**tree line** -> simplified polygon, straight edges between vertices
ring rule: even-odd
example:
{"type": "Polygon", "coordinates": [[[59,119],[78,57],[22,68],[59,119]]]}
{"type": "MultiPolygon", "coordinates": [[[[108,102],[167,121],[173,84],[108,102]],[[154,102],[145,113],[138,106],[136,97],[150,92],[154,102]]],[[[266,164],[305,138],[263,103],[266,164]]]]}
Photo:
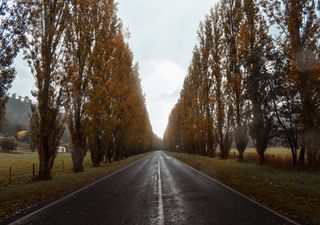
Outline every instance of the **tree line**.
{"type": "Polygon", "coordinates": [[[189,153],[214,156],[219,147],[222,160],[227,158],[234,142],[241,162],[250,136],[254,143],[260,164],[265,164],[264,154],[271,139],[276,136],[283,138],[291,149],[293,165],[304,165],[306,155],[309,163],[314,167],[320,166],[320,23],[320,2],[312,0],[220,0],[200,24],[198,32],[198,44],[194,47],[192,60],[178,101],[171,113],[164,137],[165,148],[169,150],[177,150],[189,153]]]}
{"type": "MultiPolygon", "coordinates": [[[[75,172],[83,172],[83,160],[89,150],[93,166],[98,166],[104,161],[119,160],[132,155],[150,151],[156,138],[152,131],[140,82],[138,65],[133,63],[133,55],[127,43],[121,20],[117,17],[117,3],[112,0],[34,0],[30,1],[21,0],[1,1],[1,15],[5,15],[8,20],[1,19],[1,25],[5,29],[4,33],[15,37],[1,42],[1,49],[6,48],[5,41],[12,43],[13,47],[4,50],[9,62],[1,62],[1,99],[6,100],[6,93],[15,75],[14,69],[11,65],[14,58],[21,47],[35,79],[35,89],[32,93],[37,101],[32,107],[30,122],[30,138],[38,151],[40,163],[39,170],[39,179],[50,179],[52,169],[61,137],[67,124],[71,138],[71,153],[75,172]],[[6,64],[10,69],[10,75],[3,69],[6,64]],[[2,25],[7,20],[10,26],[2,25]]],[[[5,107],[1,105],[1,112],[5,107]]]]}

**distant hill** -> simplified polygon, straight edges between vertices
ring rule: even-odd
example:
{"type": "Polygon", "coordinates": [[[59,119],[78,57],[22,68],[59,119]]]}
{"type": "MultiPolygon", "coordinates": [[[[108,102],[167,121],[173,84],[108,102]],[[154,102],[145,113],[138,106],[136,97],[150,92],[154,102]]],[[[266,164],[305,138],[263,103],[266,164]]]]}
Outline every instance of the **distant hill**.
{"type": "Polygon", "coordinates": [[[32,104],[31,100],[27,97],[16,96],[14,93],[12,96],[10,96],[6,105],[6,110],[4,122],[2,127],[0,131],[0,133],[6,136],[15,136],[16,132],[23,130],[28,128],[29,122],[29,118],[31,111],[31,104],[32,104]]]}
{"type": "Polygon", "coordinates": [[[31,101],[28,97],[23,97],[25,98],[19,97],[17,99],[15,95],[11,96],[13,97],[9,97],[9,99],[6,105],[6,113],[5,117],[10,121],[14,121],[17,123],[24,125],[28,125],[29,123],[29,118],[31,111],[31,106],[32,102],[31,101]]]}
{"type": "MultiPolygon", "coordinates": [[[[27,97],[23,97],[12,94],[14,95],[10,96],[6,105],[6,110],[4,122],[1,129],[0,130],[0,136],[9,136],[13,137],[16,136],[17,132],[28,129],[31,112],[31,107],[32,101],[27,97]]],[[[70,135],[69,131],[66,125],[66,129],[61,141],[62,144],[69,143],[70,139],[70,135]]]]}

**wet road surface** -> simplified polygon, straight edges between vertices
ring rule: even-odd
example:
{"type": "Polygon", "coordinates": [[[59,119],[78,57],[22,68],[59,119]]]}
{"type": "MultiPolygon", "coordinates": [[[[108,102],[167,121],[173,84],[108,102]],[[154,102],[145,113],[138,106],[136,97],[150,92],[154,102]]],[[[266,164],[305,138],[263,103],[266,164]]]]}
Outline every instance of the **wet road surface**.
{"type": "Polygon", "coordinates": [[[141,225],[147,224],[154,225],[181,224],[192,225],[213,224],[222,225],[233,224],[237,225],[248,224],[256,225],[287,224],[293,224],[287,220],[260,206],[192,169],[162,152],[156,152],[144,159],[120,171],[73,195],[67,197],[47,207],[17,221],[12,224],[55,225],[109,224],[113,225],[134,224],[141,225]]]}

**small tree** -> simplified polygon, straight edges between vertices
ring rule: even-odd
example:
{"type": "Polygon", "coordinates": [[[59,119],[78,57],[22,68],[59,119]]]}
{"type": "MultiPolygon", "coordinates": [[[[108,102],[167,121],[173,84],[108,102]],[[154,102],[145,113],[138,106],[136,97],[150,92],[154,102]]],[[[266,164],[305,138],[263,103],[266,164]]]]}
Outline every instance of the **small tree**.
{"type": "Polygon", "coordinates": [[[9,153],[11,151],[16,149],[17,145],[17,144],[14,138],[4,138],[0,140],[0,146],[2,149],[2,151],[9,153]]]}

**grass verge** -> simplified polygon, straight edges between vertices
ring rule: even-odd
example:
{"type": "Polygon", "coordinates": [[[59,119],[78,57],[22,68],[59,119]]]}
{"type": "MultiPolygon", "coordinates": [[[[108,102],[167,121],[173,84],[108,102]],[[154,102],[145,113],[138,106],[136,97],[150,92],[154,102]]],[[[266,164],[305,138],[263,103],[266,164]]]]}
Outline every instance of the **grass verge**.
{"type": "Polygon", "coordinates": [[[29,172],[23,176],[23,168],[25,168],[24,163],[28,162],[28,165],[37,159],[37,155],[34,154],[30,155],[7,155],[1,154],[0,158],[3,162],[5,157],[8,165],[9,160],[7,159],[13,157],[14,160],[15,170],[21,172],[16,176],[21,178],[16,179],[15,178],[11,184],[6,183],[4,184],[0,184],[0,221],[6,217],[15,213],[20,212],[25,209],[56,200],[71,192],[89,184],[103,177],[145,157],[150,153],[140,155],[131,157],[127,159],[109,164],[104,164],[100,167],[92,168],[87,165],[84,172],[76,174],[72,172],[71,156],[68,154],[58,156],[56,163],[63,160],[65,169],[63,171],[57,164],[53,170],[53,179],[48,181],[32,181],[32,177],[29,172]]]}
{"type": "Polygon", "coordinates": [[[221,160],[217,158],[202,157],[202,156],[170,152],[169,155],[212,177],[258,201],[263,204],[270,207],[296,221],[305,224],[320,224],[320,172],[310,172],[304,171],[279,169],[265,166],[259,166],[254,163],[241,163],[234,160],[221,160]]]}

